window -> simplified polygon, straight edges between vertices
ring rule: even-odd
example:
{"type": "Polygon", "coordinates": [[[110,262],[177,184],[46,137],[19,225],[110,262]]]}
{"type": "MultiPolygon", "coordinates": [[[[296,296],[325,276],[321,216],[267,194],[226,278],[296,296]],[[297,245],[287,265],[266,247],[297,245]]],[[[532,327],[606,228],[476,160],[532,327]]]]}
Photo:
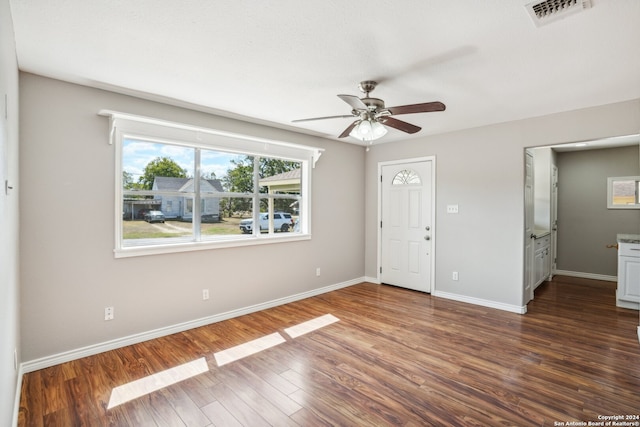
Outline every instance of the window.
{"type": "Polygon", "coordinates": [[[628,176],[626,177],[609,177],[607,185],[607,205],[608,209],[640,209],[640,176],[628,176]]]}
{"type": "Polygon", "coordinates": [[[419,176],[415,171],[411,170],[406,170],[406,169],[398,172],[393,178],[392,185],[401,185],[418,184],[422,184],[419,176]]]}
{"type": "Polygon", "coordinates": [[[311,171],[322,151],[315,148],[227,133],[112,112],[100,112],[111,117],[111,139],[116,151],[116,228],[115,251],[116,257],[122,257],[233,246],[282,242],[310,238],[311,171]]]}

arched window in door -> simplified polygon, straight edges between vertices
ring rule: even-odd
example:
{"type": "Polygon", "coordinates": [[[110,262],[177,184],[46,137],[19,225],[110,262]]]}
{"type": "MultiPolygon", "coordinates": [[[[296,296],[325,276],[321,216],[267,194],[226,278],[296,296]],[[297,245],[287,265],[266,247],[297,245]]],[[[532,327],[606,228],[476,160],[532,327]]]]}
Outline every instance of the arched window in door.
{"type": "Polygon", "coordinates": [[[392,181],[392,185],[402,185],[421,184],[421,180],[419,175],[413,170],[404,169],[397,173],[394,177],[392,181]]]}

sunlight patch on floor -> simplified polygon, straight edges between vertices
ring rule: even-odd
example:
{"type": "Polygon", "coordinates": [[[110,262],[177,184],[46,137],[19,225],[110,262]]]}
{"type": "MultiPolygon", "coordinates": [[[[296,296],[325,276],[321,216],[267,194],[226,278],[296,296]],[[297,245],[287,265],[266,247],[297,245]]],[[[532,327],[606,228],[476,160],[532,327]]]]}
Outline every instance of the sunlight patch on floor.
{"type": "Polygon", "coordinates": [[[192,361],[128,383],[117,387],[113,388],[107,409],[111,408],[177,383],[210,370],[204,357],[192,361]]]}
{"type": "MultiPolygon", "coordinates": [[[[193,377],[209,371],[207,360],[203,357],[201,358],[113,388],[107,409],[109,409],[193,377]]],[[[280,333],[276,332],[257,339],[214,353],[214,356],[218,366],[222,366],[286,342],[286,340],[280,333]]],[[[327,314],[285,329],[286,334],[293,338],[309,333],[339,321],[340,320],[331,314],[327,314]]]]}
{"type": "Polygon", "coordinates": [[[221,366],[243,358],[283,343],[287,341],[278,332],[256,339],[222,351],[215,353],[214,356],[218,365],[221,366]]]}
{"type": "Polygon", "coordinates": [[[285,331],[291,338],[295,338],[305,334],[316,330],[333,323],[334,323],[340,320],[334,316],[330,314],[324,315],[285,329],[285,331]]]}

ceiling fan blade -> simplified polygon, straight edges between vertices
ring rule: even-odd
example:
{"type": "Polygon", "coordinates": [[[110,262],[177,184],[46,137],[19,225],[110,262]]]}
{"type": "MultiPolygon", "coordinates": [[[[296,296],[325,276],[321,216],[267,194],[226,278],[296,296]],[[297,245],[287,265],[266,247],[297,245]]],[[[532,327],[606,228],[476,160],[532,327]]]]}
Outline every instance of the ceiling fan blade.
{"type": "Polygon", "coordinates": [[[423,103],[392,107],[388,107],[387,109],[391,114],[395,115],[417,113],[427,112],[444,111],[446,107],[443,103],[439,102],[429,102],[427,103],[423,103]]]}
{"type": "Polygon", "coordinates": [[[311,121],[328,119],[343,118],[352,118],[355,116],[352,114],[350,115],[342,115],[330,116],[320,117],[301,119],[297,119],[292,121],[293,123],[311,121]]]}
{"type": "Polygon", "coordinates": [[[399,130],[407,133],[412,134],[417,132],[421,130],[421,128],[412,124],[396,119],[392,117],[382,117],[378,121],[385,125],[399,130]]]}
{"type": "Polygon", "coordinates": [[[368,109],[366,104],[363,103],[361,99],[356,96],[352,95],[349,95],[339,94],[338,97],[347,103],[355,110],[366,110],[368,109]]]}
{"type": "Polygon", "coordinates": [[[360,121],[361,120],[356,120],[343,131],[338,137],[339,138],[343,138],[349,136],[349,135],[351,132],[360,121]]]}

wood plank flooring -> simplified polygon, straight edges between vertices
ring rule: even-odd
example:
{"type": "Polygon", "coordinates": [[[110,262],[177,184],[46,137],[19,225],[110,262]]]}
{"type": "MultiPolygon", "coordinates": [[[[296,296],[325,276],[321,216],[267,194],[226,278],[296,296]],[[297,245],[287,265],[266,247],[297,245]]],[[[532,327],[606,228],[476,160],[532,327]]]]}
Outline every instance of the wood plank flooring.
{"type": "Polygon", "coordinates": [[[560,277],[540,286],[526,316],[443,299],[395,287],[364,283],[290,304],[70,362],[24,375],[18,425],[23,426],[480,426],[551,426],[574,421],[602,421],[599,416],[619,415],[633,417],[640,414],[640,344],[637,337],[638,311],[615,308],[615,283],[560,277]],[[204,358],[209,370],[108,409],[112,389],[158,373],[169,378],[177,367],[204,358]],[[213,354],[277,332],[285,341],[219,367],[213,354]],[[292,338],[284,330],[328,314],[340,319],[292,338]]]}

